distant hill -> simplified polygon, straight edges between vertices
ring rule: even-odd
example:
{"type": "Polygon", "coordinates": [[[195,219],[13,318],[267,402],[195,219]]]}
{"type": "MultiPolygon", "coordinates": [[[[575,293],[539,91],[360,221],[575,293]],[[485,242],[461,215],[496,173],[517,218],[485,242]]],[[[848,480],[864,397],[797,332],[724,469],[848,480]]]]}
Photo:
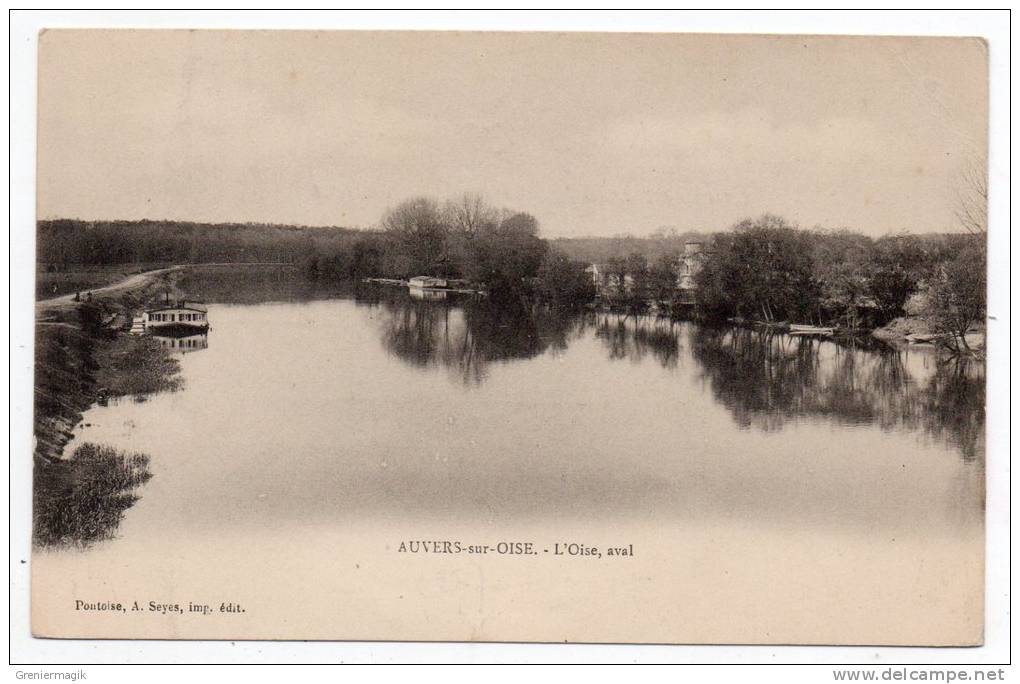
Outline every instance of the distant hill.
{"type": "Polygon", "coordinates": [[[42,220],[37,223],[37,263],[58,265],[75,264],[103,265],[133,263],[270,262],[297,263],[314,251],[334,251],[345,248],[367,232],[343,227],[314,227],[271,224],[227,223],[216,224],[161,220],[109,221],[88,221],[73,219],[42,220]]]}

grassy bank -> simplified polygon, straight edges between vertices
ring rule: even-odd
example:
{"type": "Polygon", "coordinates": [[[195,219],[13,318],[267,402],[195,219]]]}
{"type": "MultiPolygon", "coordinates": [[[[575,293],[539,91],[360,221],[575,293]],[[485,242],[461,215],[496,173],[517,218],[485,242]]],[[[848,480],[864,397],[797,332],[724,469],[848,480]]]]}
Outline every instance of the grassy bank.
{"type": "Polygon", "coordinates": [[[68,458],[61,458],[84,411],[101,399],[124,397],[142,398],[153,392],[176,389],[180,385],[178,361],[151,338],[125,334],[133,315],[168,292],[179,296],[176,286],[177,272],[140,279],[136,286],[117,290],[114,294],[94,297],[91,302],[38,308],[36,327],[34,422],[34,537],[37,543],[88,543],[109,534],[122,512],[134,502],[133,489],[149,478],[140,475],[145,457],[120,455],[103,446],[83,444],[68,458]]]}
{"type": "Polygon", "coordinates": [[[34,425],[36,440],[36,459],[52,460],[59,457],[83,411],[98,400],[101,393],[107,397],[134,396],[173,388],[178,362],[149,338],[129,336],[123,333],[130,325],[133,315],[168,292],[179,295],[176,285],[178,273],[170,273],[143,280],[135,286],[107,296],[97,296],[90,302],[40,308],[37,313],[36,330],[34,425]]]}

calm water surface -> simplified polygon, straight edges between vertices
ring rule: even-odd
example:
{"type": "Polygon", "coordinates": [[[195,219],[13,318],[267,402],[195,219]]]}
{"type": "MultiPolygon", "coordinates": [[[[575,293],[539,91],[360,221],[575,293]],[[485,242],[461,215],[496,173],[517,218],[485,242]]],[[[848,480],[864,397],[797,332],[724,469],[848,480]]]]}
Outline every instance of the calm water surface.
{"type": "Polygon", "coordinates": [[[825,640],[834,623],[846,632],[863,619],[860,639],[896,642],[979,609],[983,530],[984,371],[921,351],[864,346],[604,315],[566,316],[544,311],[497,310],[483,302],[415,299],[400,291],[280,303],[210,304],[211,332],[179,350],[184,390],[90,409],[72,445],[89,440],[151,455],[152,476],[113,539],[90,548],[39,553],[36,573],[77,573],[104,590],[157,572],[174,575],[160,590],[173,593],[193,582],[245,597],[270,615],[284,608],[266,603],[269,594],[302,606],[292,614],[295,634],[341,636],[327,630],[332,609],[367,609],[351,589],[363,564],[393,585],[393,607],[409,590],[477,605],[478,616],[407,615],[376,600],[364,628],[390,638],[428,624],[432,634],[482,638],[528,624],[515,610],[546,616],[527,633],[557,637],[588,616],[572,589],[552,600],[519,585],[541,586],[550,572],[594,590],[634,585],[633,570],[539,565],[540,573],[519,565],[407,560],[392,550],[403,538],[456,538],[491,529],[493,541],[511,536],[547,545],[557,541],[636,544],[651,582],[634,594],[635,605],[663,606],[632,618],[627,635],[654,634],[656,619],[695,625],[696,632],[674,627],[676,640],[825,640]],[[475,595],[479,571],[491,581],[489,597],[475,595]],[[496,605],[503,606],[508,623],[484,622],[496,605]]]}

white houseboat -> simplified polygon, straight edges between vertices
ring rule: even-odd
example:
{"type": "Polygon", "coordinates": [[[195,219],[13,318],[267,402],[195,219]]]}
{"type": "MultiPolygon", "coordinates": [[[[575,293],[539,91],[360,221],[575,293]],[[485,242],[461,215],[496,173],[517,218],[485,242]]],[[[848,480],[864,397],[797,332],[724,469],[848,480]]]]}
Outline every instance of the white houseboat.
{"type": "Polygon", "coordinates": [[[169,304],[146,310],[143,315],[143,326],[148,331],[160,331],[172,329],[184,330],[203,331],[209,328],[207,309],[203,306],[194,302],[182,302],[175,304],[169,304]]]}
{"type": "Polygon", "coordinates": [[[411,288],[426,289],[440,289],[447,288],[448,284],[447,280],[443,278],[424,276],[417,276],[409,279],[408,284],[411,288]]]}

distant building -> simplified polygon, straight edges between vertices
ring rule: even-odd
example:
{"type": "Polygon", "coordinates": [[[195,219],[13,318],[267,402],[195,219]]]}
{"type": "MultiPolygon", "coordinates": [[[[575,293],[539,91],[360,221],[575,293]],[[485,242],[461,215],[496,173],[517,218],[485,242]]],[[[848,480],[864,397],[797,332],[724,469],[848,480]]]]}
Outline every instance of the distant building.
{"type": "Polygon", "coordinates": [[[592,280],[596,295],[601,293],[603,289],[602,276],[602,268],[597,264],[593,263],[585,268],[585,273],[587,273],[592,280]]]}
{"type": "Polygon", "coordinates": [[[703,267],[708,255],[702,242],[686,242],[684,246],[684,250],[679,260],[678,275],[678,287],[682,292],[691,293],[696,289],[695,278],[703,267]]]}
{"type": "Polygon", "coordinates": [[[605,264],[593,263],[584,270],[591,278],[597,295],[618,295],[625,292],[630,292],[634,286],[635,280],[632,274],[624,274],[622,284],[619,273],[613,271],[605,264]]]}

